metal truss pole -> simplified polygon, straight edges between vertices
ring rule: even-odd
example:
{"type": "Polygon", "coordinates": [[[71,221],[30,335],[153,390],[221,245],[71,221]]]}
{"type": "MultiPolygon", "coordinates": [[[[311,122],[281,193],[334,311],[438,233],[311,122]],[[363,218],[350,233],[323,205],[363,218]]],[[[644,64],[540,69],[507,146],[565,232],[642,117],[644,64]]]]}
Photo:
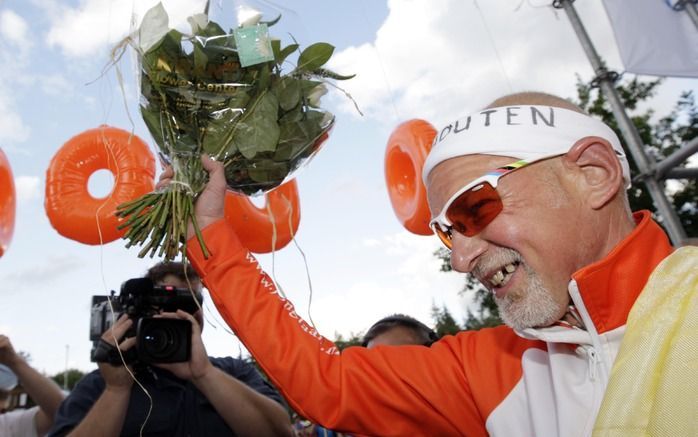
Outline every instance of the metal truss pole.
{"type": "Polygon", "coordinates": [[[689,16],[698,30],[698,8],[695,3],[694,3],[689,0],[684,0],[681,4],[681,8],[685,9],[686,12],[689,16]]]}
{"type": "Polygon", "coordinates": [[[564,9],[587,56],[591,63],[596,75],[595,79],[611,106],[612,111],[630,152],[651,197],[666,229],[670,239],[674,245],[682,245],[686,239],[686,234],[675,210],[665,194],[663,184],[653,177],[653,171],[655,166],[654,159],[646,154],[643,143],[635,126],[630,119],[614,85],[618,77],[617,73],[607,70],[592,43],[573,5],[574,0],[553,0],[553,7],[564,9]]]}

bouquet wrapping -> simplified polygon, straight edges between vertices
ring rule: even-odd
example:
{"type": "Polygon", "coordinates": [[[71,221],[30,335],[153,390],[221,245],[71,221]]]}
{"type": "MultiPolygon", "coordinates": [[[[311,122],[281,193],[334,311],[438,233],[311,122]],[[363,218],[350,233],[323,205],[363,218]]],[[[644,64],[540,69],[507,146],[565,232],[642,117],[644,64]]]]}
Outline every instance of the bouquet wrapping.
{"type": "Polygon", "coordinates": [[[303,49],[295,42],[282,46],[281,40],[270,37],[269,30],[281,17],[265,22],[259,12],[247,7],[239,11],[240,25],[226,29],[203,13],[189,16],[190,34],[170,27],[168,14],[160,3],[146,13],[131,42],[137,53],[139,74],[141,115],[157,146],[161,159],[174,168],[174,179],[168,187],[120,206],[116,214],[124,220],[121,227],[126,228],[127,246],[142,245],[139,256],[156,255],[171,259],[184,252],[187,224],[191,220],[205,255],[207,251],[194,217],[194,202],[205,186],[208,176],[199,159],[203,153],[224,164],[228,188],[247,195],[262,194],[280,185],[317,152],[334,124],[334,115],[319,108],[320,97],[327,93],[327,79],[344,80],[353,76],[342,76],[323,67],[335,51],[333,46],[322,42],[313,44],[303,49]],[[298,57],[294,63],[290,59],[295,53],[298,57]]]}

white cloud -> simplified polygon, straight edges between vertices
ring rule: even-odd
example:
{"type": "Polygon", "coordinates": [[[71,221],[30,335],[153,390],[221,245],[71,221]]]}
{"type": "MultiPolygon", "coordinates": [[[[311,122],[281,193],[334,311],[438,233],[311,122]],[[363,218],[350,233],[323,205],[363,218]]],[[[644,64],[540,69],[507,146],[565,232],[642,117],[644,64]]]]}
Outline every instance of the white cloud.
{"type": "Polygon", "coordinates": [[[19,202],[31,200],[40,197],[40,178],[36,176],[19,176],[15,178],[15,186],[17,198],[19,202]]]}
{"type": "MultiPolygon", "coordinates": [[[[84,0],[76,7],[65,6],[54,4],[55,12],[51,18],[52,24],[46,38],[49,46],[60,48],[65,55],[72,57],[86,57],[101,53],[107,53],[108,48],[122,39],[130,32],[132,16],[141,18],[148,9],[158,2],[154,0],[132,2],[109,0],[84,0]],[[91,36],[86,39],[85,35],[91,36]]],[[[204,0],[162,1],[170,17],[170,24],[177,26],[181,23],[186,23],[186,17],[195,12],[203,10],[204,0]]]]}
{"type": "Polygon", "coordinates": [[[35,78],[41,84],[42,90],[48,95],[72,95],[74,92],[74,84],[61,75],[55,74],[35,78]]]}
{"type": "Polygon", "coordinates": [[[30,136],[30,130],[19,113],[15,101],[15,84],[25,76],[23,73],[27,63],[30,43],[25,42],[31,40],[27,36],[27,26],[25,21],[17,14],[9,10],[2,10],[0,14],[0,65],[3,65],[0,69],[0,142],[9,149],[13,149],[12,144],[24,141],[30,136]]]}
{"type": "MultiPolygon", "coordinates": [[[[389,13],[372,43],[348,48],[336,54],[331,63],[331,68],[342,73],[357,73],[357,77],[340,85],[349,92],[368,115],[390,123],[414,117],[426,119],[437,125],[450,118],[483,106],[495,98],[508,93],[527,90],[540,90],[567,97],[575,96],[575,72],[589,79],[591,68],[566,17],[551,12],[550,8],[534,8],[527,4],[516,10],[513,2],[506,0],[482,2],[442,1],[437,8],[428,0],[401,1],[389,0],[389,13]]],[[[613,39],[601,6],[593,5],[580,12],[602,55],[610,56],[610,62],[617,59],[613,39]]],[[[350,114],[355,114],[351,103],[335,92],[331,98],[350,114]]]]}
{"type": "Polygon", "coordinates": [[[42,260],[38,260],[34,265],[28,266],[24,269],[17,270],[0,277],[0,282],[6,284],[8,290],[19,289],[25,289],[42,284],[49,284],[53,281],[61,277],[69,276],[75,271],[84,266],[84,262],[74,256],[50,256],[42,260]]]}
{"type": "MultiPolygon", "coordinates": [[[[17,142],[25,141],[29,136],[30,132],[29,128],[23,121],[19,113],[15,108],[14,103],[10,97],[4,92],[0,84],[0,141],[17,142]]],[[[0,74],[0,81],[3,80],[4,74],[0,74]]]]}
{"type": "Polygon", "coordinates": [[[27,33],[28,27],[26,21],[21,16],[10,10],[0,11],[0,36],[8,40],[16,45],[26,45],[31,43],[31,38],[28,37],[27,33]]]}

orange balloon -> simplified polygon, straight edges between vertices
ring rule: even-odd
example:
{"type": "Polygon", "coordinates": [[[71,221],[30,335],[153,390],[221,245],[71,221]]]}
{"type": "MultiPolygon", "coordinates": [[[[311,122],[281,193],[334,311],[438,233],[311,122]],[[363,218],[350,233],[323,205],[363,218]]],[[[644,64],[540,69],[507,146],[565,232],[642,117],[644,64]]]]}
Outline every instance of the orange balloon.
{"type": "Polygon", "coordinates": [[[300,220],[300,205],[297,184],[295,179],[281,185],[265,194],[266,207],[259,208],[251,202],[247,196],[230,191],[226,192],[225,207],[225,218],[235,230],[243,245],[255,253],[268,253],[285,247],[291,240],[297,231],[300,220]],[[274,227],[276,228],[276,240],[274,245],[272,242],[274,227]],[[270,208],[274,223],[270,217],[266,206],[270,208]]]}
{"type": "Polygon", "coordinates": [[[436,132],[435,128],[428,122],[418,119],[414,119],[403,123],[394,130],[388,141],[385,158],[385,174],[389,195],[394,212],[405,228],[413,233],[421,235],[431,235],[433,231],[429,228],[430,214],[425,189],[422,179],[422,169],[436,132]]]}
{"type": "Polygon", "coordinates": [[[136,198],[154,189],[155,161],[152,153],[144,141],[127,131],[117,128],[104,125],[97,128],[85,131],[67,141],[53,157],[47,170],[45,208],[49,220],[58,233],[70,239],[93,245],[111,242],[123,235],[126,230],[116,230],[121,221],[114,215],[118,205],[136,198]],[[88,191],[88,180],[93,173],[103,169],[110,171],[114,176],[114,185],[110,194],[103,198],[94,198],[88,191]]]}
{"type": "Polygon", "coordinates": [[[14,229],[16,208],[16,200],[14,180],[9,161],[4,153],[0,148],[0,258],[5,253],[12,239],[14,229]]]}

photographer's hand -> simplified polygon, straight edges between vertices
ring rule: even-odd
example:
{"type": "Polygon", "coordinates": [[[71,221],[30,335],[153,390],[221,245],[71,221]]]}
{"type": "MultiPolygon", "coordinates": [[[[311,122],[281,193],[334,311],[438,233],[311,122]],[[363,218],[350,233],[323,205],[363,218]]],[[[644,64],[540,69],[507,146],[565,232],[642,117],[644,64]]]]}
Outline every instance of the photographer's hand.
{"type": "MultiPolygon", "coordinates": [[[[227,185],[225,177],[225,170],[223,164],[212,159],[206,155],[202,155],[201,160],[204,168],[209,174],[209,180],[203,192],[199,195],[195,205],[195,215],[199,229],[203,229],[207,226],[223,218],[224,216],[225,193],[227,185]]],[[[161,175],[156,186],[156,190],[166,187],[171,183],[174,176],[174,171],[171,166],[167,166],[161,175]]],[[[194,228],[190,222],[187,228],[187,239],[194,236],[194,228]]]]}
{"type": "MultiPolygon", "coordinates": [[[[113,391],[123,391],[129,393],[134,381],[130,373],[123,364],[116,365],[112,365],[108,363],[98,363],[99,368],[106,385],[106,388],[113,391]]],[[[131,337],[124,340],[121,340],[133,323],[133,322],[127,315],[123,314],[112,327],[102,335],[102,340],[115,347],[118,341],[121,352],[124,353],[135,345],[136,341],[135,337],[131,337]]]]}
{"type": "Polygon", "coordinates": [[[192,325],[191,354],[189,362],[153,364],[156,366],[169,371],[181,379],[190,380],[193,382],[203,377],[214,368],[207,355],[201,336],[201,329],[196,319],[188,313],[179,309],[176,313],[169,313],[163,312],[158,316],[164,318],[188,320],[192,325]]]}
{"type": "MultiPolygon", "coordinates": [[[[127,369],[123,364],[116,365],[100,362],[98,366],[106,385],[105,389],[80,424],[67,435],[71,437],[91,437],[96,435],[115,437],[120,435],[126,415],[130,399],[133,382],[133,378],[127,369]]],[[[133,347],[136,342],[135,337],[130,337],[122,341],[120,341],[134,322],[124,313],[111,328],[102,335],[101,340],[115,347],[118,343],[122,353],[133,347]]]]}

